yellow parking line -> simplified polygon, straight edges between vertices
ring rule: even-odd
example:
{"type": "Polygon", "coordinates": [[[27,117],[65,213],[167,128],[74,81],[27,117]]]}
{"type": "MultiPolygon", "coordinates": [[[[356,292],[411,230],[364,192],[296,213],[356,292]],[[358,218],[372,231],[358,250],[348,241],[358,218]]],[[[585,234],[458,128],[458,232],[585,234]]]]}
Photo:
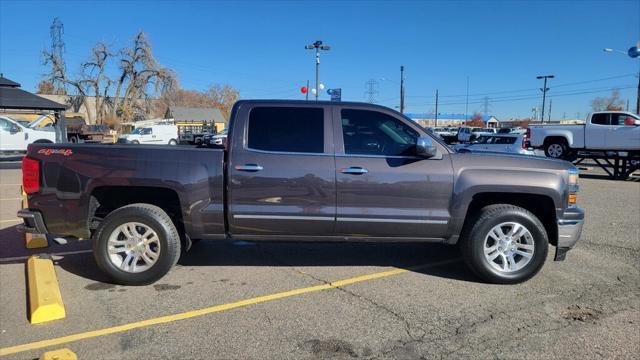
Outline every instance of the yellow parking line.
{"type": "Polygon", "coordinates": [[[251,305],[300,295],[335,288],[360,282],[383,278],[400,274],[410,271],[439,266],[455,262],[460,259],[454,259],[403,269],[398,268],[391,270],[364,275],[341,280],[325,284],[303,288],[257,297],[230,303],[149,319],[97,330],[89,331],[66,336],[2,348],[0,350],[0,356],[13,354],[77,341],[126,331],[156,325],[192,318],[214,313],[230,310],[251,305]]]}

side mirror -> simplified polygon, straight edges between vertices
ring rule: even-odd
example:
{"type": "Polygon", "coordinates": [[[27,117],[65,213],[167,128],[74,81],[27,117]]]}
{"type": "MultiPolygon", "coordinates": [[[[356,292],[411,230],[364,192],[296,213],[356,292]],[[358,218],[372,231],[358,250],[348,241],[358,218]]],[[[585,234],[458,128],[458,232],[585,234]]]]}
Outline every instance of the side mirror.
{"type": "Polygon", "coordinates": [[[437,147],[433,143],[432,139],[428,137],[418,137],[416,144],[416,152],[417,156],[426,157],[424,158],[429,158],[433,157],[437,155],[437,147]]]}
{"type": "Polygon", "coordinates": [[[15,125],[13,125],[10,130],[10,134],[15,134],[21,131],[20,127],[19,127],[15,125]]]}

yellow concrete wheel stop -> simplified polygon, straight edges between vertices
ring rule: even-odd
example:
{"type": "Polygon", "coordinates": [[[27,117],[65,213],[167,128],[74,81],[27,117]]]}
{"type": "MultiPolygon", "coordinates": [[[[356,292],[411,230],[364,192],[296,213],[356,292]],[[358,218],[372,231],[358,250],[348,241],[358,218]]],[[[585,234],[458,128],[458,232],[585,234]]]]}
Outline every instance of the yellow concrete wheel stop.
{"type": "Polygon", "coordinates": [[[48,246],[48,241],[46,235],[42,234],[25,233],[24,235],[26,248],[30,249],[39,248],[43,248],[48,246]]]}
{"type": "Polygon", "coordinates": [[[38,359],[41,360],[78,360],[77,356],[74,352],[67,348],[62,348],[64,349],[60,349],[46,352],[38,359]]]}
{"type": "Polygon", "coordinates": [[[36,256],[31,256],[27,261],[27,272],[29,297],[30,323],[36,324],[64,318],[66,314],[59,287],[52,259],[43,258],[36,256]]]}

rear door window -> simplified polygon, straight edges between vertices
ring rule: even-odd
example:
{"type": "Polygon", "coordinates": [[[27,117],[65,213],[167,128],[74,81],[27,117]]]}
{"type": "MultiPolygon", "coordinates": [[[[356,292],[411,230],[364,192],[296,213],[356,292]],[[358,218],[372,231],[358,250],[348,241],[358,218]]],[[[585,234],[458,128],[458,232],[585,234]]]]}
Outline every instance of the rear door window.
{"type": "Polygon", "coordinates": [[[609,118],[609,114],[604,113],[602,114],[593,114],[592,117],[592,121],[591,119],[592,124],[601,125],[610,125],[609,118]]]}
{"type": "Polygon", "coordinates": [[[248,147],[257,150],[283,152],[316,153],[324,153],[324,110],[320,108],[286,107],[256,107],[251,110],[249,117],[248,136],[248,147]]]}
{"type": "Polygon", "coordinates": [[[616,126],[624,126],[625,124],[625,120],[629,118],[630,118],[635,121],[635,118],[627,114],[621,114],[623,113],[619,114],[611,114],[611,125],[616,126]]]}

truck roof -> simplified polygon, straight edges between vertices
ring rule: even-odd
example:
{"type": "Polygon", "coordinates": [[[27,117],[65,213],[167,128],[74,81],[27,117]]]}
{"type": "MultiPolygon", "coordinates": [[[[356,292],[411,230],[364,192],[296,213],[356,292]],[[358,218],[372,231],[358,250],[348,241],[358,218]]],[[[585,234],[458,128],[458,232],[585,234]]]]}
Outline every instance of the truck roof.
{"type": "Polygon", "coordinates": [[[297,100],[275,99],[249,99],[245,100],[238,100],[234,106],[238,106],[246,103],[255,104],[266,104],[299,105],[307,105],[311,106],[316,105],[344,106],[362,106],[379,109],[390,110],[399,113],[399,112],[391,108],[384,106],[370,103],[362,102],[348,102],[342,101],[338,102],[334,101],[318,100],[319,101],[311,100],[297,100]]]}

